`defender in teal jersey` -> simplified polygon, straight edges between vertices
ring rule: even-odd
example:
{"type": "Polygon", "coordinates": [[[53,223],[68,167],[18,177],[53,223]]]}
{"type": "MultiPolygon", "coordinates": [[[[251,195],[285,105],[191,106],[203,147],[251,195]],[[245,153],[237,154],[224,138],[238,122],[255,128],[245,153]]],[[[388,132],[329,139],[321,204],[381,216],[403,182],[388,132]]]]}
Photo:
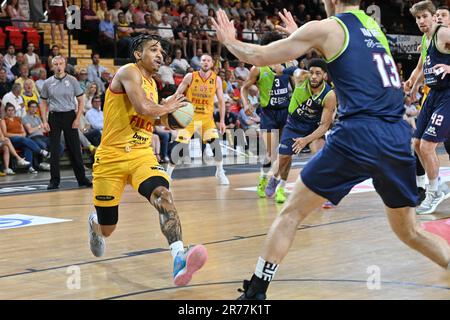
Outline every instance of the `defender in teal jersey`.
{"type": "Polygon", "coordinates": [[[292,33],[288,38],[263,46],[240,42],[236,38],[236,29],[223,10],[219,11],[213,23],[217,32],[218,40],[226,45],[227,49],[241,61],[257,65],[269,65],[297,58],[313,48],[321,52],[328,62],[328,69],[333,81],[339,102],[339,122],[328,137],[324,148],[311,159],[302,171],[292,194],[271,227],[251,280],[244,282],[244,292],[239,299],[264,299],[269,284],[290,247],[301,222],[327,199],[336,204],[359,182],[372,177],[375,189],[383,201],[391,228],[403,242],[444,268],[450,269],[450,246],[444,239],[426,231],[416,222],[415,207],[418,201],[415,179],[415,161],[410,149],[411,134],[409,126],[402,118],[404,112],[401,82],[385,36],[376,22],[359,9],[360,0],[323,0],[329,19],[310,22],[297,29],[294,20],[285,18],[287,13],[280,15],[292,33]]]}
{"type": "Polygon", "coordinates": [[[327,66],[325,61],[321,59],[313,59],[309,64],[308,71],[302,70],[299,76],[299,81],[292,95],[288,111],[289,113],[286,125],[283,130],[282,136],[280,141],[278,157],[278,169],[270,179],[268,186],[266,188],[266,195],[270,197],[274,194],[276,203],[284,203],[286,199],[285,185],[289,174],[293,154],[297,154],[305,147],[310,144],[312,152],[315,153],[321,149],[324,143],[324,136],[331,126],[334,118],[337,102],[335,93],[326,81],[327,75],[327,66]]]}
{"type": "MultiPolygon", "coordinates": [[[[260,118],[260,127],[265,146],[265,155],[261,160],[262,164],[260,177],[257,189],[258,196],[262,198],[266,196],[265,191],[268,181],[268,174],[272,167],[276,169],[277,165],[274,164],[277,157],[277,146],[282,130],[285,125],[288,113],[288,109],[290,98],[290,77],[296,69],[295,67],[285,68],[282,64],[272,65],[273,66],[252,67],[249,77],[245,82],[241,89],[242,103],[247,115],[252,115],[255,107],[251,105],[248,101],[249,88],[253,85],[257,85],[260,95],[260,105],[261,109],[260,118]]],[[[282,35],[278,33],[273,32],[265,35],[262,40],[262,44],[267,44],[277,40],[282,39],[282,35]]]]}

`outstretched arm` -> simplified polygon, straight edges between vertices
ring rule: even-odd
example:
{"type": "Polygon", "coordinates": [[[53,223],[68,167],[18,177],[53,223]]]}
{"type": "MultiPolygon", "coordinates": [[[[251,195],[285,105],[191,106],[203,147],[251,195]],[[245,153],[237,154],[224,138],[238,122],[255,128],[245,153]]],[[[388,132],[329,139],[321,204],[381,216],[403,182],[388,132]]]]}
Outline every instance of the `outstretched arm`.
{"type": "Polygon", "coordinates": [[[249,90],[249,88],[253,85],[257,83],[259,72],[259,68],[257,67],[252,67],[248,78],[244,83],[241,89],[241,96],[242,104],[247,115],[249,115],[253,114],[253,109],[248,100],[249,90]]]}
{"type": "Polygon", "coordinates": [[[296,59],[306,53],[313,48],[319,50],[325,57],[330,58],[339,52],[343,46],[345,37],[344,31],[335,20],[329,19],[318,21],[313,21],[304,25],[293,33],[287,38],[274,42],[264,46],[241,42],[236,39],[236,31],[233,21],[230,22],[223,10],[219,10],[217,16],[217,20],[213,19],[213,23],[217,32],[218,40],[224,44],[239,60],[258,66],[272,65],[296,59]]]}
{"type": "Polygon", "coordinates": [[[178,87],[176,91],[176,94],[184,94],[188,88],[192,81],[192,73],[187,73],[178,87]]]}
{"type": "Polygon", "coordinates": [[[186,104],[183,102],[184,96],[179,94],[175,94],[170,98],[166,99],[162,106],[147,97],[142,85],[142,77],[138,71],[133,67],[129,67],[119,70],[119,71],[111,84],[112,87],[118,87],[117,80],[125,91],[130,101],[134,107],[137,113],[146,116],[155,117],[159,117],[172,112],[186,104]]]}

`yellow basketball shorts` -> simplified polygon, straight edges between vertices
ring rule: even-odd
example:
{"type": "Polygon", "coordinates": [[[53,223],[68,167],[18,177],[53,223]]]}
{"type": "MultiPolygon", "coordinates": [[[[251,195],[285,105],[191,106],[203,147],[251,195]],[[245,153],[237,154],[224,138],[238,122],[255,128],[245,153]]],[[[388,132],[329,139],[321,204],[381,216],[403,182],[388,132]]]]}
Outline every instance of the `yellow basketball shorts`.
{"type": "Polygon", "coordinates": [[[178,135],[176,141],[178,142],[188,144],[194,132],[198,131],[201,136],[203,142],[205,142],[214,139],[218,139],[219,137],[217,128],[213,118],[211,114],[201,114],[195,113],[192,121],[186,128],[179,130],[178,135]]]}
{"type": "Polygon", "coordinates": [[[126,184],[130,184],[137,191],[142,182],[152,177],[159,176],[164,178],[168,181],[170,181],[168,176],[164,168],[160,166],[151,147],[143,149],[132,149],[127,152],[123,149],[115,148],[100,148],[96,153],[93,168],[93,202],[95,206],[108,207],[117,206],[119,203],[126,184]]]}

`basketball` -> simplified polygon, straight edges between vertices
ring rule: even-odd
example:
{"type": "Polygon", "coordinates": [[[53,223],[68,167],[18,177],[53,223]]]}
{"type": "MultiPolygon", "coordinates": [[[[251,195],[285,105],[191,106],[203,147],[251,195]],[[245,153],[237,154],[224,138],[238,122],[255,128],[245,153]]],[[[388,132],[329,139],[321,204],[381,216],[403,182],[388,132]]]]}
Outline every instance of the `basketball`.
{"type": "Polygon", "coordinates": [[[162,122],[171,129],[182,129],[188,126],[193,119],[194,111],[194,107],[191,102],[186,99],[185,101],[188,102],[186,105],[169,114],[162,117],[162,122]]]}

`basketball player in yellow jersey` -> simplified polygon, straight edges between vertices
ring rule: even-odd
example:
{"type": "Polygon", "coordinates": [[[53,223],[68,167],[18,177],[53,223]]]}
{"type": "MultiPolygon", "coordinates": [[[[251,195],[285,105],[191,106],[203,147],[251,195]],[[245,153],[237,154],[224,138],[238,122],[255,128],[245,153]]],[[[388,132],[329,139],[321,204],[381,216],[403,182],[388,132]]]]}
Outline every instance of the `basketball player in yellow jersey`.
{"type": "Polygon", "coordinates": [[[125,186],[128,182],[157,209],[162,232],[168,241],[174,261],[173,277],[175,285],[186,285],[191,280],[192,274],[203,266],[207,258],[207,251],[201,244],[185,250],[183,246],[180,220],[169,188],[169,180],[165,171],[158,163],[151,146],[153,126],[156,118],[172,112],[184,105],[182,94],[176,94],[159,105],[156,84],[152,77],[158,70],[163,61],[163,51],[159,37],[144,35],[133,38],[131,50],[135,63],[127,64],[119,69],[106,92],[104,111],[104,128],[101,143],[97,151],[93,168],[93,200],[96,211],[89,215],[89,240],[92,253],[97,257],[103,256],[105,248],[105,239],[115,230],[118,219],[118,206],[125,186]]]}
{"type": "Polygon", "coordinates": [[[207,142],[210,145],[213,152],[216,165],[216,176],[219,185],[228,185],[229,181],[225,174],[223,167],[223,160],[219,138],[213,116],[214,110],[214,97],[217,96],[219,108],[220,118],[219,128],[221,135],[225,132],[226,128],[224,121],[225,113],[225,105],[223,96],[222,81],[220,77],[212,70],[213,66],[213,60],[210,55],[204,54],[200,59],[201,67],[200,71],[193,72],[186,75],[175,93],[180,94],[186,93],[186,97],[191,101],[194,106],[194,116],[192,121],[189,126],[182,130],[180,130],[176,141],[176,145],[172,148],[170,165],[169,163],[167,170],[170,178],[179,159],[183,159],[183,154],[194,132],[199,131],[202,138],[202,154],[205,148],[207,142]]]}

